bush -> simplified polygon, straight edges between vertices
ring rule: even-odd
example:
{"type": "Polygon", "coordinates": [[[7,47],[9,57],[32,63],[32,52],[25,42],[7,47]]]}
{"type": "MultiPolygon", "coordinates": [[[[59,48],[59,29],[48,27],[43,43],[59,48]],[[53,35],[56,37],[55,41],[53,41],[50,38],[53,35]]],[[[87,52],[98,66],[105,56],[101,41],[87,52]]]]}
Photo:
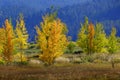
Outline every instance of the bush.
{"type": "Polygon", "coordinates": [[[104,62],[108,60],[108,54],[106,53],[96,53],[91,55],[81,54],[81,57],[80,57],[82,61],[82,63],[91,62],[104,62]]]}
{"type": "Polygon", "coordinates": [[[109,55],[108,58],[108,62],[110,62],[114,61],[116,63],[120,63],[120,54],[111,54],[113,55],[109,55]]]}
{"type": "Polygon", "coordinates": [[[106,53],[96,53],[92,55],[95,61],[96,60],[108,61],[108,55],[110,54],[106,53]]]}
{"type": "Polygon", "coordinates": [[[70,62],[69,58],[61,57],[59,57],[55,59],[55,63],[69,63],[70,62]]]}
{"type": "Polygon", "coordinates": [[[5,63],[5,62],[3,58],[1,56],[0,59],[0,65],[6,64],[5,63]]]}
{"type": "Polygon", "coordinates": [[[14,64],[17,65],[27,65],[29,63],[27,61],[17,62],[15,60],[14,64]]]}
{"type": "Polygon", "coordinates": [[[120,59],[114,59],[115,64],[116,63],[120,63],[120,59]]]}
{"type": "Polygon", "coordinates": [[[103,61],[99,59],[97,59],[92,62],[96,63],[103,63],[103,61]]]}
{"type": "Polygon", "coordinates": [[[34,59],[30,59],[29,62],[29,64],[40,64],[43,63],[39,60],[34,59]]]}
{"type": "Polygon", "coordinates": [[[74,58],[72,62],[75,63],[82,63],[82,60],[79,58],[74,58]]]}
{"type": "Polygon", "coordinates": [[[80,58],[81,58],[82,63],[93,62],[94,60],[93,56],[91,55],[81,54],[80,58]]]}
{"type": "Polygon", "coordinates": [[[73,53],[74,48],[76,47],[76,43],[74,42],[69,42],[68,46],[66,47],[69,49],[70,53],[73,53]]]}
{"type": "Polygon", "coordinates": [[[14,63],[20,65],[24,65],[28,64],[26,55],[22,54],[22,61],[21,60],[21,54],[19,53],[18,53],[14,55],[14,63]]]}

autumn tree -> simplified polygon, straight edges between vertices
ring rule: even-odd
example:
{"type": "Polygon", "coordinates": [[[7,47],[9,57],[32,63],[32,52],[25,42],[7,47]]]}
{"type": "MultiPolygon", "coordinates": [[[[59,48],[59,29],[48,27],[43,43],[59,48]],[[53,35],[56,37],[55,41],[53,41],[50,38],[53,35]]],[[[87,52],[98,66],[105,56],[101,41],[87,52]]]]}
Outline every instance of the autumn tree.
{"type": "Polygon", "coordinates": [[[94,44],[94,52],[98,52],[96,53],[101,52],[107,52],[107,48],[106,47],[108,44],[108,39],[106,38],[106,34],[103,28],[103,25],[101,23],[97,23],[95,27],[95,31],[94,44]]]}
{"type": "Polygon", "coordinates": [[[94,26],[91,22],[88,27],[88,54],[92,54],[93,52],[94,44],[93,40],[94,42],[94,34],[95,36],[94,26]]]}
{"type": "Polygon", "coordinates": [[[19,19],[18,18],[15,31],[16,35],[15,41],[16,43],[16,48],[20,51],[20,55],[21,63],[23,61],[22,58],[23,60],[24,50],[25,49],[27,48],[28,40],[28,35],[25,25],[24,18],[22,14],[20,14],[19,19]]]}
{"type": "Polygon", "coordinates": [[[3,52],[2,50],[4,58],[7,63],[12,61],[13,51],[14,47],[14,43],[13,42],[14,36],[12,24],[8,21],[8,18],[7,20],[6,18],[5,23],[3,27],[3,40],[4,40],[2,44],[3,44],[3,52]]]}
{"type": "Polygon", "coordinates": [[[77,44],[80,45],[78,46],[82,48],[84,52],[88,53],[90,55],[93,51],[93,47],[94,49],[93,44],[94,37],[95,31],[94,30],[94,26],[91,22],[89,25],[88,19],[89,18],[85,17],[85,21],[84,24],[81,24],[81,28],[79,33],[78,36],[77,44]]]}
{"type": "Polygon", "coordinates": [[[87,37],[88,32],[88,28],[89,22],[88,24],[88,19],[89,18],[85,17],[85,21],[84,24],[81,24],[81,28],[79,34],[78,32],[78,37],[77,42],[78,46],[82,48],[84,52],[86,52],[87,54],[88,50],[88,35],[87,37]]]}
{"type": "Polygon", "coordinates": [[[115,56],[113,55],[116,51],[117,53],[118,48],[118,44],[116,34],[116,28],[114,27],[112,27],[111,34],[110,33],[108,44],[109,42],[108,46],[108,50],[111,55],[110,54],[111,58],[111,63],[113,69],[115,66],[115,56]]]}
{"type": "Polygon", "coordinates": [[[41,53],[40,58],[45,64],[50,65],[54,63],[55,58],[56,58],[63,54],[65,47],[66,49],[67,43],[67,39],[65,34],[66,26],[59,18],[56,18],[56,16],[52,14],[48,15],[47,15],[43,17],[43,22],[41,22],[41,28],[37,27],[36,26],[37,36],[37,42],[40,47],[41,51],[42,49],[42,55],[41,53]]]}
{"type": "Polygon", "coordinates": [[[117,43],[118,45],[117,41],[116,32],[116,28],[114,27],[112,27],[111,33],[109,37],[109,41],[108,44],[109,42],[108,49],[109,53],[113,54],[114,53],[118,50],[118,46],[117,43]]]}

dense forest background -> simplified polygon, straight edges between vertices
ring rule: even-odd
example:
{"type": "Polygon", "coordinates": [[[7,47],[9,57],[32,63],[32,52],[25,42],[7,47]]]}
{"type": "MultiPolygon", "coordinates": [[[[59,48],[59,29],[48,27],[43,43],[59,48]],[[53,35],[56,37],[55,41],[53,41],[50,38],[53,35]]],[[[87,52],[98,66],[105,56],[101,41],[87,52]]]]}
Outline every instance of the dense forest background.
{"type": "Polygon", "coordinates": [[[100,22],[104,24],[104,28],[107,35],[110,33],[112,26],[115,26],[117,30],[117,36],[120,36],[120,0],[59,0],[61,1],[55,0],[37,0],[33,2],[35,3],[31,2],[34,0],[14,0],[1,0],[0,3],[0,22],[1,28],[6,18],[12,19],[13,25],[15,25],[16,19],[18,17],[19,13],[23,13],[24,17],[25,17],[25,21],[28,32],[30,34],[29,39],[29,41],[34,41],[34,37],[36,33],[35,32],[35,28],[33,28],[37,25],[39,25],[42,20],[42,16],[43,16],[47,13],[51,12],[52,10],[56,10],[58,14],[58,17],[67,25],[69,32],[68,31],[68,36],[72,36],[72,40],[76,40],[78,32],[79,32],[80,28],[80,22],[81,24],[84,20],[84,18],[86,15],[89,19],[89,21],[94,23],[95,24],[96,22],[100,22]]]}

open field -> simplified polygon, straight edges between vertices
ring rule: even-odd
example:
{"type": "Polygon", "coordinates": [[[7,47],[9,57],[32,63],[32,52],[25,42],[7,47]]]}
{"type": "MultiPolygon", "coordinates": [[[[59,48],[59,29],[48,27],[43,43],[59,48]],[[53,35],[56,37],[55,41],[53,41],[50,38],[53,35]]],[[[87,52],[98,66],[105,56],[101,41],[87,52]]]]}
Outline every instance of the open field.
{"type": "Polygon", "coordinates": [[[46,67],[39,65],[35,65],[19,66],[0,66],[0,80],[120,80],[120,64],[117,64],[115,69],[112,69],[110,64],[99,64],[88,63],[84,64],[57,64],[47,67],[46,67]]]}

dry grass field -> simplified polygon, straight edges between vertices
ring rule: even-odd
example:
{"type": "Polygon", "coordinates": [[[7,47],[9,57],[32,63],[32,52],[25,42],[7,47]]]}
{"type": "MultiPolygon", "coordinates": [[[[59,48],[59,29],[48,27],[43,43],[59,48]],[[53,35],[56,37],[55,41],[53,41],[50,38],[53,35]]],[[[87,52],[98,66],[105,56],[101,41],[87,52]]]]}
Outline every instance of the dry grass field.
{"type": "Polygon", "coordinates": [[[0,66],[0,80],[120,80],[120,65],[118,64],[117,64],[115,69],[112,69],[110,64],[96,64],[90,63],[87,63],[83,64],[56,64],[48,67],[37,65],[18,66],[0,66]]]}

